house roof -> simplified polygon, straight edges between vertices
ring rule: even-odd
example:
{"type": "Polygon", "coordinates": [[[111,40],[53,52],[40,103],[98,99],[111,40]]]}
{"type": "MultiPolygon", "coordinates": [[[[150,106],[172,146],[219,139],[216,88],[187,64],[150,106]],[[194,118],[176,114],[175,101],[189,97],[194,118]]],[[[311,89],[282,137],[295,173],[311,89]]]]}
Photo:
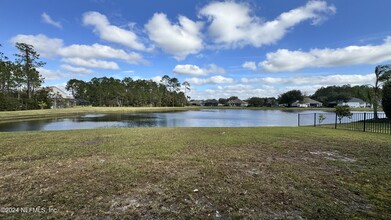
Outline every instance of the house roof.
{"type": "Polygon", "coordinates": [[[230,100],[229,99],[228,104],[245,104],[248,102],[245,102],[239,99],[234,99],[236,100],[230,100]]]}
{"type": "Polygon", "coordinates": [[[49,86],[48,88],[50,89],[50,93],[53,93],[50,95],[58,95],[62,98],[74,99],[74,97],[70,95],[69,95],[57,87],[55,86],[49,86]]]}
{"type": "Polygon", "coordinates": [[[323,104],[320,102],[307,97],[305,97],[302,102],[302,103],[307,104],[323,104]]]}
{"type": "Polygon", "coordinates": [[[195,104],[202,104],[205,102],[202,100],[191,100],[190,103],[195,104]]]}
{"type": "Polygon", "coordinates": [[[306,97],[302,100],[304,101],[297,101],[292,104],[323,104],[320,102],[307,97],[306,97]]]}
{"type": "Polygon", "coordinates": [[[360,104],[364,104],[365,103],[362,99],[356,98],[352,98],[347,101],[349,102],[359,102],[360,104]]]}
{"type": "Polygon", "coordinates": [[[217,103],[219,102],[215,99],[208,99],[203,102],[205,103],[217,103]]]}

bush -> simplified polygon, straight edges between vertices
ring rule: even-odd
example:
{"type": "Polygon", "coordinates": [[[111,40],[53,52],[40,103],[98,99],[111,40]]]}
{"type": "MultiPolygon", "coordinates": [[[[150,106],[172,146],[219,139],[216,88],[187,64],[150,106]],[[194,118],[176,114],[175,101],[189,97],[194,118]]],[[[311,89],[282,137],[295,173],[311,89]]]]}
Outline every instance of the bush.
{"type": "Polygon", "coordinates": [[[335,111],[337,115],[338,119],[341,125],[342,121],[342,120],[344,117],[351,118],[352,116],[352,112],[351,114],[349,106],[337,106],[335,111]]]}
{"type": "Polygon", "coordinates": [[[11,111],[20,110],[22,109],[22,105],[18,99],[16,98],[11,97],[7,97],[0,93],[0,111],[11,111]]]}

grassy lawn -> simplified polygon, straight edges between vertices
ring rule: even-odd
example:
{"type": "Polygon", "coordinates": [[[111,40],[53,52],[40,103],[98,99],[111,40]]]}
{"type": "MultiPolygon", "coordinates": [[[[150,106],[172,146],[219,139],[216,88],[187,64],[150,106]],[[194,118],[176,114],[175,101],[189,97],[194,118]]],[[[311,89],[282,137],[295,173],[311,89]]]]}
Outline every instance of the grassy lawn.
{"type": "Polygon", "coordinates": [[[26,213],[5,213],[5,208],[0,215],[0,219],[29,219],[56,218],[89,219],[93,218],[112,219],[136,218],[149,219],[212,219],[216,218],[277,219],[320,219],[391,219],[391,156],[390,135],[306,127],[294,128],[161,128],[105,129],[65,131],[0,133],[0,207],[37,208],[43,213],[35,213],[31,210],[26,213]]]}

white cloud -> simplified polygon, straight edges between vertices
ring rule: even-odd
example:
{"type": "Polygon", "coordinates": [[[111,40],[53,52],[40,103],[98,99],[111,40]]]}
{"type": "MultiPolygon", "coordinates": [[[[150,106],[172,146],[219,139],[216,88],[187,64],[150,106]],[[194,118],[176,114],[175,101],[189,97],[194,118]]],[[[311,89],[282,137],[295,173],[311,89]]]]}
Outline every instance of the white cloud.
{"type": "Polygon", "coordinates": [[[125,70],[127,71],[123,71],[120,73],[132,74],[136,71],[133,70],[125,70]]]}
{"type": "Polygon", "coordinates": [[[49,38],[46,36],[42,34],[34,35],[24,35],[20,34],[15,36],[10,40],[13,44],[20,43],[24,43],[28,44],[33,45],[35,50],[43,57],[50,58],[56,56],[60,48],[62,48],[63,44],[63,40],[62,39],[54,38],[49,38]]]}
{"type": "Polygon", "coordinates": [[[74,57],[86,59],[102,58],[111,59],[119,59],[127,61],[128,63],[135,64],[145,62],[144,58],[139,54],[134,52],[128,53],[121,49],[115,49],[111,47],[99,44],[87,45],[79,45],[76,44],[63,48],[59,50],[59,54],[65,57],[74,57]]]}
{"type": "Polygon", "coordinates": [[[162,78],[162,76],[154,76],[156,77],[152,77],[151,80],[157,83],[161,83],[160,82],[162,78]]]}
{"type": "Polygon", "coordinates": [[[174,69],[173,70],[174,73],[178,74],[191,75],[198,76],[202,76],[210,74],[221,74],[225,73],[225,70],[223,68],[216,66],[218,65],[212,64],[208,65],[207,68],[201,68],[196,65],[186,64],[184,65],[176,65],[174,69]]]}
{"type": "Polygon", "coordinates": [[[116,62],[103,60],[104,59],[122,60],[131,64],[148,63],[143,58],[141,54],[133,52],[127,52],[121,49],[117,49],[107,46],[99,44],[87,45],[81,45],[75,44],[64,47],[63,44],[63,40],[55,38],[50,38],[42,34],[37,35],[18,35],[9,40],[13,43],[19,42],[33,45],[35,50],[43,57],[48,57],[61,56],[63,62],[85,67],[101,68],[108,69],[120,69],[116,62]]]}
{"type": "Polygon", "coordinates": [[[233,96],[237,96],[241,99],[246,99],[252,97],[276,97],[284,91],[280,89],[270,86],[257,86],[257,87],[250,85],[238,84],[233,85],[226,85],[224,86],[220,85],[213,88],[208,89],[204,90],[191,90],[189,94],[193,99],[210,99],[227,98],[233,96]]]}
{"type": "Polygon", "coordinates": [[[192,75],[199,76],[206,75],[205,71],[196,65],[186,64],[184,65],[176,65],[174,69],[173,70],[174,73],[179,74],[192,75]]]}
{"type": "Polygon", "coordinates": [[[81,67],[76,67],[69,65],[63,64],[65,65],[61,65],[60,67],[65,70],[75,73],[79,73],[84,75],[85,74],[92,74],[93,72],[92,70],[81,67]]]}
{"type": "Polygon", "coordinates": [[[44,81],[46,82],[49,81],[53,81],[66,78],[70,76],[69,75],[58,71],[50,70],[46,69],[41,67],[37,69],[40,74],[44,77],[44,81]]]}
{"type": "Polygon", "coordinates": [[[95,68],[110,69],[114,70],[119,69],[119,67],[117,63],[111,61],[107,61],[92,59],[74,58],[65,58],[61,61],[68,63],[79,66],[91,68],[95,68]]]}
{"type": "Polygon", "coordinates": [[[196,78],[196,77],[185,79],[185,81],[187,81],[191,84],[197,85],[212,84],[226,84],[233,83],[234,81],[234,79],[225,77],[219,75],[217,76],[213,76],[209,78],[201,79],[203,78],[196,78]]]}
{"type": "Polygon", "coordinates": [[[43,21],[44,22],[51,25],[56,27],[62,29],[62,26],[60,22],[56,21],[55,21],[45,12],[41,14],[41,17],[43,21]]]}
{"type": "Polygon", "coordinates": [[[133,32],[129,30],[126,30],[110,24],[106,16],[97,12],[86,12],[83,17],[83,25],[90,25],[94,26],[94,31],[99,35],[101,39],[111,42],[119,43],[133,49],[144,51],[148,49],[141,43],[137,35],[133,32]]]}
{"type": "Polygon", "coordinates": [[[349,65],[372,64],[380,63],[391,60],[391,37],[387,37],[383,44],[374,46],[373,45],[359,46],[349,46],[344,48],[330,49],[312,49],[308,52],[298,51],[291,51],[284,49],[280,49],[275,52],[267,54],[267,59],[259,64],[263,69],[270,72],[287,71],[293,71],[310,67],[320,67],[343,66],[349,65]]]}
{"type": "Polygon", "coordinates": [[[251,45],[257,47],[261,47],[262,45],[274,43],[281,39],[292,27],[306,20],[312,20],[312,24],[317,24],[326,18],[326,14],[334,14],[336,10],[334,6],[327,5],[327,3],[323,1],[310,1],[305,5],[281,14],[279,17],[274,20],[265,22],[260,18],[254,15],[249,5],[232,1],[227,1],[225,2],[212,2],[199,11],[200,16],[207,17],[210,23],[208,30],[210,36],[214,38],[215,43],[227,48],[231,48],[242,47],[246,45],[251,45]]]}
{"type": "Polygon", "coordinates": [[[335,85],[346,85],[344,84],[358,85],[373,84],[375,78],[374,74],[361,75],[355,74],[357,75],[339,75],[317,76],[299,76],[283,78],[275,77],[251,78],[252,79],[245,78],[241,78],[240,83],[257,83],[269,85],[320,85],[324,86],[335,85]]]}
{"type": "Polygon", "coordinates": [[[153,41],[165,52],[174,56],[178,60],[182,60],[186,58],[189,54],[196,54],[203,49],[202,37],[200,32],[203,26],[202,22],[195,22],[191,20],[184,16],[179,16],[178,21],[179,19],[179,24],[171,24],[166,15],[162,13],[155,13],[154,15],[145,26],[148,34],[149,38],[153,41]]]}
{"type": "Polygon", "coordinates": [[[245,61],[247,62],[243,63],[242,67],[246,69],[249,69],[255,71],[257,68],[256,63],[254,62],[245,61]]]}

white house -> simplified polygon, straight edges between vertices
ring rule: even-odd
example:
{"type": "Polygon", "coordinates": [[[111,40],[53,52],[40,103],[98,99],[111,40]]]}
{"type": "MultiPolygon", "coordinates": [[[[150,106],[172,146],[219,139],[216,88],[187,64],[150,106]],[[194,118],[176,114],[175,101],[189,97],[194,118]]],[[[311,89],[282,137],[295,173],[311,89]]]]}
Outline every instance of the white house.
{"type": "Polygon", "coordinates": [[[49,91],[49,95],[52,97],[54,97],[66,99],[73,99],[73,96],[71,96],[66,93],[57,87],[55,86],[50,86],[47,88],[51,89],[49,91]]]}
{"type": "Polygon", "coordinates": [[[358,98],[352,98],[350,99],[346,102],[343,101],[338,103],[338,106],[349,106],[351,108],[364,108],[368,106],[368,104],[364,101],[358,98]]]}
{"type": "Polygon", "coordinates": [[[61,108],[75,106],[76,104],[74,97],[69,95],[57,87],[55,86],[46,87],[48,88],[48,94],[51,99],[52,99],[53,103],[52,109],[53,108],[61,108]]]}
{"type": "Polygon", "coordinates": [[[311,99],[307,97],[306,97],[302,100],[304,101],[297,101],[291,104],[292,107],[300,107],[304,108],[313,107],[322,107],[322,103],[318,101],[311,99]]]}
{"type": "Polygon", "coordinates": [[[234,99],[236,100],[230,100],[227,102],[228,106],[235,107],[247,107],[248,105],[248,103],[244,101],[239,99],[234,99]]]}

